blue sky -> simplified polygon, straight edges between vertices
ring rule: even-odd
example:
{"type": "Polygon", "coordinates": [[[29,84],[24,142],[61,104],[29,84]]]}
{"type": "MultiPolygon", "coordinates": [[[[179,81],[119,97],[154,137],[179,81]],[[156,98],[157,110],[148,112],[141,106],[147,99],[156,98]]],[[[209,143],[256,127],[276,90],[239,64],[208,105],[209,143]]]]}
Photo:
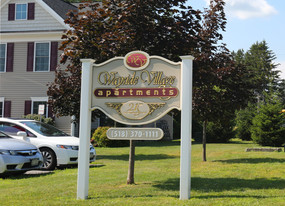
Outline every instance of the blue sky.
{"type": "MultiPolygon", "coordinates": [[[[243,48],[245,52],[250,48],[252,44],[265,40],[269,47],[269,49],[273,51],[277,58],[276,58],[275,62],[280,64],[277,69],[282,71],[281,78],[285,79],[285,0],[225,0],[226,4],[225,9],[227,20],[226,30],[223,34],[224,38],[222,42],[227,44],[228,49],[232,51],[236,51],[243,48]]],[[[190,5],[195,9],[203,10],[203,8],[207,7],[209,0],[188,0],[188,4],[190,5]]]]}

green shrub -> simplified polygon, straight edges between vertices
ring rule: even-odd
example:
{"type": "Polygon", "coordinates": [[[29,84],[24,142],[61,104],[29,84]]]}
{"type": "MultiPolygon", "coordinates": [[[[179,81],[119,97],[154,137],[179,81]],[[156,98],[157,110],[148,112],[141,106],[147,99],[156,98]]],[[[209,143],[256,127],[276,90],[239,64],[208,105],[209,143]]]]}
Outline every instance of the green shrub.
{"type": "Polygon", "coordinates": [[[92,136],[91,141],[94,146],[103,147],[116,147],[127,146],[129,145],[129,141],[125,140],[111,140],[107,138],[107,130],[111,127],[98,127],[95,131],[92,136]]]}
{"type": "Polygon", "coordinates": [[[196,142],[202,142],[203,128],[201,124],[197,121],[194,118],[192,121],[192,137],[195,141],[196,142]]]}
{"type": "Polygon", "coordinates": [[[206,142],[211,143],[224,143],[229,142],[230,139],[234,137],[234,134],[233,127],[229,122],[227,123],[222,123],[218,121],[216,122],[208,122],[206,132],[206,142]]]}
{"type": "Polygon", "coordinates": [[[282,104],[279,102],[275,102],[277,103],[270,103],[261,105],[256,115],[253,119],[253,124],[251,128],[252,137],[253,141],[260,145],[265,146],[282,146],[285,142],[285,114],[280,112],[283,108],[282,104]]]}
{"type": "Polygon", "coordinates": [[[248,105],[248,107],[242,110],[239,110],[236,114],[235,123],[236,121],[236,138],[238,138],[242,140],[252,140],[251,137],[251,133],[250,129],[252,125],[252,121],[256,113],[256,106],[254,105],[248,105]]]}
{"type": "Polygon", "coordinates": [[[43,116],[41,118],[39,114],[29,114],[24,116],[23,117],[23,118],[28,119],[32,119],[37,121],[41,121],[40,120],[45,123],[50,125],[54,126],[55,124],[54,120],[51,118],[47,118],[43,116]]]}

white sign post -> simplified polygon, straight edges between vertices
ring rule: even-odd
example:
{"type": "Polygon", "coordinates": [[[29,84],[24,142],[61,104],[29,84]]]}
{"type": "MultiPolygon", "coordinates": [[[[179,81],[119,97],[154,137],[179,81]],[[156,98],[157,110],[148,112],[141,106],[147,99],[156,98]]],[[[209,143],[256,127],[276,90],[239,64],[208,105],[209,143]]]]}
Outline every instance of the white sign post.
{"type": "MultiPolygon", "coordinates": [[[[181,56],[182,62],[172,62],[164,58],[157,56],[149,56],[147,53],[139,51],[129,52],[125,57],[116,57],[98,65],[94,64],[94,60],[90,59],[82,59],[82,72],[81,93],[80,116],[80,129],[79,134],[80,140],[79,149],[78,172],[77,199],[88,199],[89,175],[89,169],[91,118],[91,112],[95,109],[99,109],[114,120],[124,124],[135,125],[141,125],[153,122],[160,118],[175,108],[181,110],[181,149],[180,172],[180,200],[190,199],[191,162],[192,102],[192,76],[193,56],[181,56]]],[[[151,138],[158,139],[163,136],[163,132],[157,129],[151,129],[147,133],[145,129],[124,129],[114,128],[109,131],[108,136],[112,138],[127,138],[134,139],[143,137],[147,139],[151,138]]]]}
{"type": "Polygon", "coordinates": [[[94,60],[88,59],[81,60],[82,64],[82,74],[81,93],[80,116],[80,124],[79,133],[80,141],[79,148],[78,171],[77,195],[77,199],[88,199],[89,176],[89,170],[90,148],[90,142],[91,120],[91,96],[92,92],[91,88],[92,84],[91,85],[92,71],[92,65],[94,62],[94,60]]]}
{"type": "Polygon", "coordinates": [[[180,199],[183,200],[190,199],[191,181],[191,150],[192,128],[192,87],[193,59],[195,59],[191,56],[182,56],[182,69],[181,76],[182,74],[181,103],[181,136],[180,169],[180,199]]]}

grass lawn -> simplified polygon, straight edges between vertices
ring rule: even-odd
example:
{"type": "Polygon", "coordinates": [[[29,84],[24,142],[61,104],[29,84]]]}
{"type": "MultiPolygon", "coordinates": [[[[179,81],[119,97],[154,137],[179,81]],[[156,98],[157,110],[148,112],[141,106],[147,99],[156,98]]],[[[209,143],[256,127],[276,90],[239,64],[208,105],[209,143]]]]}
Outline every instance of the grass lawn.
{"type": "Polygon", "coordinates": [[[58,170],[45,174],[27,174],[0,179],[0,205],[73,205],[129,205],[133,206],[166,205],[227,205],[274,206],[285,205],[285,152],[245,152],[246,148],[258,146],[249,142],[243,143],[238,141],[226,144],[207,144],[207,162],[202,162],[202,144],[192,144],[192,176],[191,199],[183,201],[179,199],[180,141],[171,142],[150,142],[140,143],[136,148],[135,177],[135,185],[126,185],[128,168],[128,159],[129,147],[117,148],[97,148],[97,161],[90,168],[89,200],[76,200],[77,176],[77,168],[58,170]]]}

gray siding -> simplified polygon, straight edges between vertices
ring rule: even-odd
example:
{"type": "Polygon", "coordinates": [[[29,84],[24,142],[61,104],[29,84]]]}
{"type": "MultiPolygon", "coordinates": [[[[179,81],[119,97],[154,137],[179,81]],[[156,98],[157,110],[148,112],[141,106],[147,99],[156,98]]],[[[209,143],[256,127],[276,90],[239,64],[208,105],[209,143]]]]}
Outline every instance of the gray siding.
{"type": "Polygon", "coordinates": [[[61,118],[57,118],[55,119],[56,127],[68,134],[71,134],[71,118],[69,117],[59,117],[61,118]]]}
{"type": "MultiPolygon", "coordinates": [[[[34,30],[41,31],[59,30],[63,30],[65,29],[63,25],[61,24],[40,5],[36,3],[35,4],[35,19],[33,20],[22,20],[8,21],[8,4],[3,7],[1,11],[1,32],[13,32],[36,31],[34,30]]],[[[29,0],[22,2],[24,3],[28,3],[35,2],[30,0],[29,0]]],[[[19,3],[19,1],[11,1],[8,3],[19,3]]]]}
{"type": "MultiPolygon", "coordinates": [[[[24,114],[25,104],[25,100],[31,100],[31,97],[47,97],[47,92],[46,94],[48,88],[47,84],[54,81],[54,72],[26,72],[27,60],[27,42],[23,42],[19,43],[14,43],[14,63],[13,72],[0,73],[0,97],[4,97],[6,101],[12,101],[11,117],[16,118],[21,118],[24,114]]],[[[67,133],[70,133],[70,117],[64,117],[60,119],[56,118],[56,127],[57,127],[67,133]]],[[[58,64],[60,58],[58,56],[58,64]]]]}
{"type": "Polygon", "coordinates": [[[46,97],[47,85],[48,82],[52,82],[54,78],[54,72],[26,72],[27,58],[27,43],[25,42],[23,43],[15,43],[14,48],[14,63],[13,72],[0,73],[0,96],[5,97],[5,100],[11,100],[12,104],[11,117],[20,117],[24,114],[24,110],[25,100],[31,100],[31,97],[46,97]]]}
{"type": "Polygon", "coordinates": [[[13,72],[0,73],[0,96],[5,97],[5,100],[11,100],[12,104],[11,117],[21,117],[24,113],[24,104],[25,100],[31,100],[31,97],[46,97],[47,83],[52,82],[54,78],[54,72],[26,72],[27,58],[27,42],[24,43],[15,43],[14,48],[14,63],[13,72]]]}

